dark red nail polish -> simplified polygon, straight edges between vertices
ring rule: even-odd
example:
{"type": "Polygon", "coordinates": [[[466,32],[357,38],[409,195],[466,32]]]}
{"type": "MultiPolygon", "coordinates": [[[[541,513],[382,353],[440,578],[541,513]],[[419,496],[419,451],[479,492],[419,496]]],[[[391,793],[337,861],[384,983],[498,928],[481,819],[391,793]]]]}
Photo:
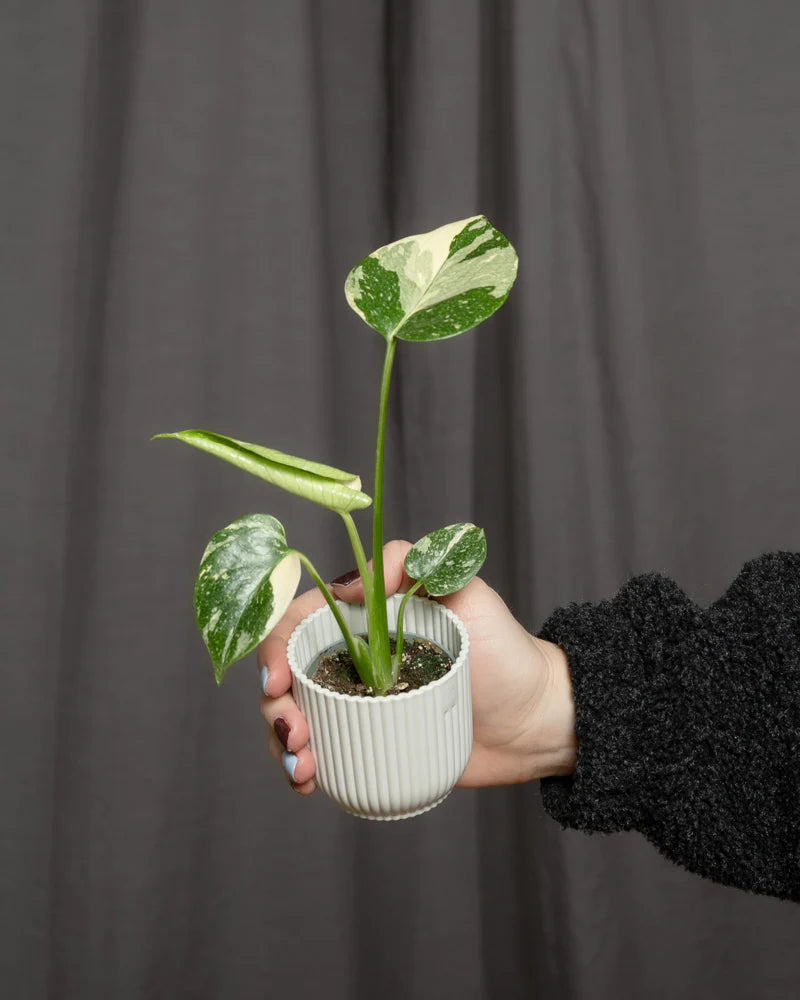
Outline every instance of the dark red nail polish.
{"type": "Polygon", "coordinates": [[[288,749],[288,740],[290,732],[290,728],[286,721],[281,716],[274,721],[274,730],[279,740],[284,747],[284,748],[288,749]]]}
{"type": "Polygon", "coordinates": [[[335,586],[347,587],[358,579],[359,575],[358,569],[354,569],[332,580],[331,585],[335,586]]]}

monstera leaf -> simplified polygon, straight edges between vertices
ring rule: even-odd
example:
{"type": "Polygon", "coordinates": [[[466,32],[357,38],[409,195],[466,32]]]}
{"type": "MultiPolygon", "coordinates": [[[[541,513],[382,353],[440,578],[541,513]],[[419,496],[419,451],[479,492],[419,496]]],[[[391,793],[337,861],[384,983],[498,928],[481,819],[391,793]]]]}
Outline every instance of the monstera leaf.
{"type": "Polygon", "coordinates": [[[344,293],[350,306],[372,327],[389,340],[396,337],[408,341],[432,341],[451,337],[473,328],[493,313],[506,299],[517,273],[517,254],[505,236],[493,227],[485,216],[480,215],[447,225],[428,233],[405,238],[378,249],[360,262],[347,276],[344,293]]]}
{"type": "Polygon", "coordinates": [[[159,434],[154,438],[174,438],[226,461],[289,492],[341,513],[368,507],[372,501],[370,497],[362,492],[360,478],[352,474],[334,468],[204,430],[186,430],[178,432],[159,434]]]}
{"type": "Polygon", "coordinates": [[[239,519],[215,534],[205,550],[195,588],[194,600],[197,623],[212,659],[217,683],[221,682],[230,664],[250,653],[281,619],[293,598],[300,580],[301,566],[298,554],[288,547],[283,527],[274,517],[262,514],[252,514],[239,519]]]}
{"type": "Polygon", "coordinates": [[[407,553],[404,563],[405,569],[409,576],[423,583],[429,596],[443,596],[460,590],[477,574],[486,558],[486,544],[484,531],[471,523],[459,523],[435,530],[422,538],[407,553]]]}

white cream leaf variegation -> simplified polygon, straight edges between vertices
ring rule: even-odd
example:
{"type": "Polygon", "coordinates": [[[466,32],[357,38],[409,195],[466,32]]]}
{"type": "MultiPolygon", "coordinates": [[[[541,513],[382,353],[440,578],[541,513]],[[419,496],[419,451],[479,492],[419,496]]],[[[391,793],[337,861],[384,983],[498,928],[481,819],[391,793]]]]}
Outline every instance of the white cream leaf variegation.
{"type": "Polygon", "coordinates": [[[486,558],[486,543],[484,531],[471,523],[458,523],[433,531],[418,541],[407,553],[404,563],[405,569],[409,576],[424,583],[427,593],[431,596],[443,596],[460,590],[478,573],[486,558]]]}
{"type": "Polygon", "coordinates": [[[345,295],[350,306],[372,327],[389,339],[396,338],[412,341],[430,341],[451,337],[473,328],[493,313],[506,299],[517,274],[517,254],[505,236],[493,227],[486,217],[480,215],[446,225],[429,233],[405,238],[378,249],[363,260],[349,273],[345,285],[345,295]]]}
{"type": "Polygon", "coordinates": [[[298,554],[288,547],[283,527],[274,517],[262,514],[252,514],[239,519],[214,535],[205,550],[195,586],[194,602],[197,623],[212,659],[217,683],[221,682],[230,664],[250,653],[283,616],[293,598],[300,580],[301,566],[298,554]]]}
{"type": "Polygon", "coordinates": [[[156,438],[174,438],[226,461],[289,492],[341,513],[370,506],[371,498],[361,491],[360,477],[328,466],[204,430],[186,430],[180,432],[160,434],[156,438]]]}

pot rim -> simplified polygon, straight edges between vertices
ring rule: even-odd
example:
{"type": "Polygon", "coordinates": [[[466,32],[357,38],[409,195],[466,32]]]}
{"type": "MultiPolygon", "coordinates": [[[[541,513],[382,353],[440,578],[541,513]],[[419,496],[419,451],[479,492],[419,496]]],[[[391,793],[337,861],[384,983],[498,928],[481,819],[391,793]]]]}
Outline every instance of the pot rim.
{"type": "MultiPolygon", "coordinates": [[[[416,602],[436,605],[446,617],[452,619],[459,633],[461,641],[461,648],[449,671],[442,677],[412,691],[393,694],[387,698],[365,695],[350,695],[334,691],[317,684],[305,674],[301,667],[296,666],[295,648],[300,630],[307,626],[317,617],[326,613],[332,615],[330,607],[326,604],[306,617],[296,626],[291,635],[287,647],[287,657],[292,678],[305,687],[314,697],[324,697],[349,703],[378,704],[390,704],[397,700],[412,699],[424,696],[449,682],[468,663],[469,645],[469,635],[463,622],[451,609],[431,598],[413,596],[409,599],[408,604],[416,602]]],[[[350,603],[337,600],[337,605],[344,607],[354,607],[350,603]]],[[[390,595],[387,604],[396,597],[401,601],[404,594],[390,595]]],[[[414,632],[414,638],[422,638],[434,643],[434,640],[414,632]]]]}

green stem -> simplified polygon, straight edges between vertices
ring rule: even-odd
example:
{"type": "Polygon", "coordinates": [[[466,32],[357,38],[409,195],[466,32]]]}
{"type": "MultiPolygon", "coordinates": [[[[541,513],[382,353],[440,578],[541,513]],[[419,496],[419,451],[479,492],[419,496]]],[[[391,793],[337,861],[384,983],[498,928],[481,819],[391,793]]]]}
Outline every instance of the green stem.
{"type": "Polygon", "coordinates": [[[393,662],[393,683],[396,683],[397,678],[402,660],[403,646],[403,619],[405,607],[408,600],[422,585],[422,580],[418,580],[406,593],[403,598],[398,609],[396,631],[396,647],[393,662]]]}
{"type": "Polygon", "coordinates": [[[345,523],[355,556],[358,569],[363,583],[365,602],[368,614],[372,603],[372,593],[373,587],[371,575],[368,566],[365,551],[351,514],[347,512],[340,512],[345,523]]]}
{"type": "Polygon", "coordinates": [[[306,568],[315,583],[324,596],[339,627],[355,666],[363,682],[369,686],[376,686],[376,681],[367,652],[362,639],[353,636],[344,619],[340,610],[322,578],[308,558],[301,552],[294,550],[301,562],[306,568]],[[364,676],[366,670],[368,676],[364,676]]]}
{"type": "Polygon", "coordinates": [[[389,642],[383,558],[383,483],[386,419],[390,379],[396,344],[394,338],[390,338],[387,343],[380,390],[374,483],[373,488],[373,567],[372,590],[373,603],[369,611],[369,640],[373,669],[380,680],[378,687],[384,691],[390,686],[393,672],[389,642]]]}

